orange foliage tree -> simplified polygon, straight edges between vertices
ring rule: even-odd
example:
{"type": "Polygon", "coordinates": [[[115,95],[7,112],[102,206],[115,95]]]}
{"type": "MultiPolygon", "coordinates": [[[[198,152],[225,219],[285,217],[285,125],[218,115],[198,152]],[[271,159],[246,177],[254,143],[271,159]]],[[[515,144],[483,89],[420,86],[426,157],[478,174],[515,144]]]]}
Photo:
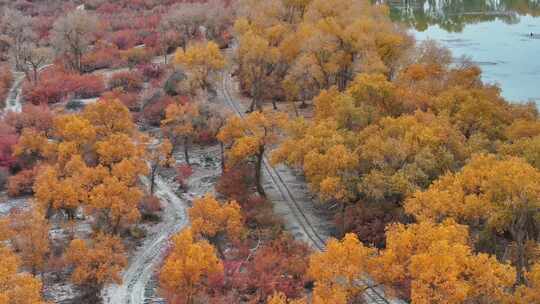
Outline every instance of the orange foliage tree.
{"type": "Polygon", "coordinates": [[[198,293],[202,291],[209,277],[221,274],[223,273],[223,266],[216,254],[214,247],[204,240],[197,241],[193,235],[191,229],[186,229],[173,237],[171,252],[164,262],[160,272],[159,280],[167,298],[172,301],[181,301],[187,304],[194,304],[198,293]]]}
{"type": "Polygon", "coordinates": [[[101,100],[96,103],[88,106],[82,113],[62,115],[55,118],[50,137],[31,129],[24,129],[15,151],[16,155],[28,155],[45,163],[34,185],[37,201],[45,207],[49,216],[53,210],[63,209],[67,214],[69,219],[73,219],[77,208],[82,207],[94,214],[99,228],[104,227],[116,233],[121,226],[135,222],[140,216],[137,208],[143,194],[138,185],[138,176],[147,173],[147,167],[144,160],[145,152],[142,138],[136,130],[128,109],[117,100],[101,100]]]}
{"type": "Polygon", "coordinates": [[[440,224],[435,224],[428,222],[406,226],[399,224],[394,224],[388,227],[387,234],[387,246],[376,259],[370,273],[391,293],[397,293],[415,303],[463,303],[471,301],[477,303],[488,303],[501,302],[509,297],[507,293],[515,283],[515,270],[509,265],[498,262],[495,257],[484,254],[474,254],[469,245],[468,227],[459,225],[452,221],[446,221],[440,224]]]}
{"type": "Polygon", "coordinates": [[[93,240],[89,241],[78,239],[72,240],[66,253],[66,259],[74,268],[71,277],[71,281],[83,288],[89,301],[99,302],[99,292],[104,285],[111,283],[121,283],[122,280],[120,275],[122,270],[127,264],[127,260],[124,246],[118,237],[104,234],[98,234],[93,240]]]}
{"type": "Polygon", "coordinates": [[[41,292],[42,290],[42,284],[40,280],[26,273],[18,273],[20,265],[20,259],[10,250],[2,245],[0,249],[0,303],[36,304],[46,304],[47,302],[43,300],[41,292]]]}
{"type": "Polygon", "coordinates": [[[269,146],[277,142],[280,129],[285,123],[287,119],[287,115],[279,112],[261,112],[257,111],[249,114],[243,119],[235,116],[228,119],[226,125],[222,127],[217,137],[222,142],[229,146],[227,153],[228,161],[229,166],[234,166],[243,161],[250,158],[255,158],[255,178],[257,190],[262,196],[266,195],[262,186],[262,168],[265,151],[269,146]]]}
{"type": "Polygon", "coordinates": [[[210,77],[225,67],[225,59],[221,53],[218,45],[211,41],[204,43],[198,43],[188,46],[186,50],[178,49],[174,58],[174,63],[185,67],[189,73],[191,80],[195,86],[200,88],[203,90],[207,90],[210,86],[210,77]]]}
{"type": "Polygon", "coordinates": [[[184,156],[186,163],[190,164],[189,155],[189,150],[190,142],[194,139],[197,134],[197,132],[200,128],[198,121],[201,119],[198,104],[194,103],[179,104],[173,103],[166,107],[165,119],[161,121],[161,127],[165,134],[168,138],[172,145],[172,154],[181,143],[183,146],[184,152],[184,156]]]}
{"type": "Polygon", "coordinates": [[[334,239],[328,241],[325,252],[316,253],[311,256],[309,264],[308,275],[315,281],[315,285],[313,293],[313,304],[319,304],[327,303],[338,304],[345,304],[354,297],[362,293],[367,286],[359,281],[367,271],[375,253],[374,249],[363,246],[355,235],[351,234],[347,234],[341,241],[334,239]]]}
{"type": "Polygon", "coordinates": [[[226,235],[229,239],[234,240],[241,239],[245,233],[244,228],[244,219],[240,207],[236,201],[231,201],[221,205],[212,195],[207,194],[203,197],[195,200],[192,208],[189,209],[189,214],[191,221],[193,234],[202,236],[210,240],[213,245],[219,249],[218,241],[226,235]]]}
{"type": "Polygon", "coordinates": [[[417,191],[405,204],[405,210],[421,221],[440,221],[446,218],[453,218],[457,221],[468,224],[477,229],[486,229],[496,234],[506,234],[515,246],[515,257],[513,261],[517,269],[517,275],[520,282],[524,282],[524,273],[534,261],[534,253],[528,252],[529,243],[536,243],[536,232],[539,226],[538,216],[540,215],[540,171],[521,159],[516,158],[504,159],[499,159],[494,155],[477,155],[458,173],[445,175],[424,192],[417,191]]]}
{"type": "Polygon", "coordinates": [[[31,210],[25,211],[14,211],[10,216],[10,223],[9,227],[12,246],[17,252],[21,260],[23,266],[31,270],[32,274],[36,274],[42,272],[45,266],[50,249],[49,232],[50,226],[43,213],[40,209],[34,206],[31,210]]]}

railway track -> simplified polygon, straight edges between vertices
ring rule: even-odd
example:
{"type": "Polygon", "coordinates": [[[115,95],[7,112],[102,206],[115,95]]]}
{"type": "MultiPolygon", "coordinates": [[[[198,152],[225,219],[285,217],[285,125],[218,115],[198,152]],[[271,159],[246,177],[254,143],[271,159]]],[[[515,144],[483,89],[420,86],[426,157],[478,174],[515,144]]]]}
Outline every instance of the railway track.
{"type": "MultiPolygon", "coordinates": [[[[270,181],[280,193],[284,200],[288,205],[299,225],[308,239],[311,246],[318,251],[325,251],[325,240],[317,231],[300,205],[293,195],[291,191],[277,170],[271,166],[266,156],[263,159],[263,168],[270,178],[270,181]]],[[[229,90],[229,84],[231,80],[229,72],[224,72],[222,79],[222,88],[224,99],[227,104],[239,117],[244,118],[245,114],[238,103],[234,101],[229,90]]],[[[367,280],[359,280],[368,287],[363,294],[368,304],[391,304],[404,303],[401,301],[391,301],[385,298],[376,288],[371,286],[367,280]]]]}

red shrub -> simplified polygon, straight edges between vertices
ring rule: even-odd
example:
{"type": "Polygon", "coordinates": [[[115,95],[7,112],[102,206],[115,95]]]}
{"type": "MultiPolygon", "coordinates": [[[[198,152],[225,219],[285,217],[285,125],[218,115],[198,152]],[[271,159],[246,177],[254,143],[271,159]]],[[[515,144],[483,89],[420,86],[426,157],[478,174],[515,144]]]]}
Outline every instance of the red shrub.
{"type": "Polygon", "coordinates": [[[131,48],[128,50],[122,52],[122,56],[123,60],[127,63],[130,68],[132,68],[138,65],[151,63],[150,62],[152,58],[152,54],[145,49],[147,48],[137,47],[135,48],[131,48]]]}
{"type": "Polygon", "coordinates": [[[162,210],[162,207],[159,198],[153,195],[146,195],[142,200],[139,208],[143,214],[152,214],[158,212],[162,210]]]}
{"type": "Polygon", "coordinates": [[[247,165],[241,165],[236,167],[228,169],[224,173],[220,178],[216,186],[216,191],[228,199],[235,200],[242,204],[248,201],[250,193],[249,189],[253,186],[253,180],[251,172],[247,165]]]}
{"type": "Polygon", "coordinates": [[[124,64],[124,63],[120,55],[120,52],[116,46],[107,44],[108,45],[100,45],[96,47],[93,51],[88,53],[83,56],[82,60],[83,72],[91,72],[99,69],[110,68],[120,66],[124,64]]]}
{"type": "Polygon", "coordinates": [[[102,76],[98,75],[79,74],[67,73],[58,69],[55,69],[45,72],[40,76],[40,80],[36,85],[27,82],[23,87],[23,95],[26,101],[30,102],[36,105],[48,103],[55,103],[63,101],[69,96],[77,98],[89,98],[98,97],[105,89],[104,82],[102,76]]]}
{"type": "Polygon", "coordinates": [[[12,84],[13,80],[13,76],[11,70],[8,65],[4,65],[0,66],[0,106],[3,106],[3,102],[7,96],[7,94],[12,84]]]}
{"type": "Polygon", "coordinates": [[[8,182],[7,191],[9,196],[14,197],[22,195],[28,195],[33,193],[32,189],[37,173],[37,168],[29,169],[21,171],[13,176],[9,177],[8,182]]]}
{"type": "Polygon", "coordinates": [[[142,77],[139,73],[130,72],[126,71],[127,72],[119,72],[113,75],[108,83],[109,90],[110,89],[120,88],[127,92],[139,92],[143,87],[144,81],[142,77]]]}
{"type": "Polygon", "coordinates": [[[10,112],[6,114],[5,119],[6,123],[13,127],[18,134],[20,134],[24,128],[30,128],[47,133],[52,129],[53,125],[54,114],[52,113],[47,105],[36,105],[28,104],[23,106],[22,111],[18,113],[14,112],[10,112]]]}
{"type": "Polygon", "coordinates": [[[159,93],[149,99],[145,104],[142,111],[140,119],[145,123],[154,126],[159,126],[161,122],[165,116],[165,110],[168,105],[175,103],[175,99],[167,95],[160,95],[159,93]]]}
{"type": "Polygon", "coordinates": [[[142,64],[137,66],[137,69],[144,79],[147,82],[153,79],[159,79],[163,76],[164,72],[163,68],[158,64],[149,63],[147,64],[142,64]]]}
{"type": "Polygon", "coordinates": [[[303,293],[306,280],[306,273],[308,266],[308,258],[310,251],[306,244],[296,241],[292,237],[282,234],[279,238],[272,241],[259,249],[253,259],[247,265],[247,274],[248,278],[247,283],[246,290],[257,290],[256,297],[265,299],[276,291],[282,292],[288,297],[294,298],[299,296],[303,293]]]}
{"type": "Polygon", "coordinates": [[[115,3],[106,2],[102,4],[95,10],[100,14],[111,15],[111,14],[120,12],[122,8],[121,7],[121,6],[115,3]]]}
{"type": "MultiPolygon", "coordinates": [[[[372,244],[379,248],[383,248],[386,242],[385,229],[389,223],[396,222],[406,222],[406,220],[402,210],[393,206],[386,207],[382,206],[370,206],[366,204],[357,204],[346,209],[345,218],[345,231],[355,233],[359,236],[360,240],[366,244],[372,244]]],[[[342,216],[337,213],[334,219],[337,227],[342,227],[342,216]]]]}
{"type": "Polygon", "coordinates": [[[16,144],[18,139],[14,129],[5,123],[0,122],[0,167],[4,167],[9,168],[15,163],[16,159],[12,154],[13,150],[13,146],[16,144]]]}
{"type": "Polygon", "coordinates": [[[133,47],[141,43],[142,42],[140,38],[138,36],[136,31],[134,30],[121,30],[110,34],[110,41],[114,44],[121,50],[125,50],[133,47]]]}
{"type": "Polygon", "coordinates": [[[177,174],[176,177],[177,182],[178,182],[183,189],[185,189],[187,185],[186,184],[186,183],[189,178],[193,173],[193,170],[191,166],[187,164],[180,164],[176,169],[177,174]]]}
{"type": "Polygon", "coordinates": [[[117,99],[121,101],[124,105],[130,109],[130,111],[139,111],[140,109],[140,99],[137,93],[129,93],[124,92],[120,89],[116,89],[112,91],[105,92],[102,96],[103,99],[112,100],[117,99]]]}

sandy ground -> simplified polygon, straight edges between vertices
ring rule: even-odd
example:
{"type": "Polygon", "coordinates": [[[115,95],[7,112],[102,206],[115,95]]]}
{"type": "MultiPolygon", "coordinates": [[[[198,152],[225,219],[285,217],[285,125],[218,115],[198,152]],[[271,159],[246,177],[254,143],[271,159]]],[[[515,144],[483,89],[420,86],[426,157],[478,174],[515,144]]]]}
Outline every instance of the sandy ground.
{"type": "MultiPolygon", "coordinates": [[[[162,213],[162,221],[156,225],[147,228],[148,234],[141,246],[135,250],[132,254],[128,268],[123,272],[123,283],[119,285],[112,285],[105,289],[103,293],[104,303],[117,304],[127,303],[131,304],[154,303],[163,303],[162,299],[157,296],[156,287],[156,272],[163,259],[168,246],[170,237],[190,223],[187,214],[187,210],[193,199],[200,197],[209,192],[213,192],[215,182],[220,174],[219,147],[215,146],[209,147],[198,147],[191,150],[190,155],[193,170],[193,174],[188,181],[188,187],[186,192],[179,191],[177,183],[173,180],[174,174],[171,170],[164,171],[156,180],[156,195],[162,202],[164,209],[162,213]]],[[[183,154],[179,152],[175,156],[178,164],[184,163],[183,154]]]]}
{"type": "MultiPolygon", "coordinates": [[[[326,241],[335,230],[335,226],[330,220],[329,215],[324,208],[316,208],[322,206],[309,191],[305,180],[302,175],[295,173],[290,167],[282,166],[271,167],[265,158],[263,176],[265,190],[274,207],[274,211],[284,219],[286,229],[292,233],[296,239],[303,240],[317,250],[324,250],[326,241]]],[[[228,73],[224,73],[223,82],[219,89],[221,98],[230,108],[236,108],[238,114],[243,115],[251,102],[240,94],[237,82],[228,73]]],[[[385,298],[383,288],[377,287],[367,289],[364,293],[364,299],[367,304],[405,304],[400,299],[385,298]]],[[[304,110],[299,114],[311,116],[310,108],[304,110]]],[[[361,279],[370,285],[374,285],[370,277],[361,279]]],[[[281,107],[287,107],[289,114],[293,106],[281,105],[281,107]]],[[[271,107],[267,103],[264,107],[271,107]]]]}
{"type": "MultiPolygon", "coordinates": [[[[194,173],[188,183],[188,192],[181,193],[171,174],[166,172],[156,178],[156,194],[163,204],[162,220],[159,224],[144,226],[148,233],[141,245],[132,252],[128,267],[123,273],[123,283],[119,285],[111,285],[104,289],[102,294],[104,302],[112,304],[163,303],[162,299],[156,297],[156,283],[155,272],[163,259],[163,255],[168,247],[168,240],[175,233],[190,223],[186,212],[192,200],[214,190],[215,182],[220,174],[219,151],[217,146],[195,148],[190,152],[194,173]]],[[[269,198],[274,203],[274,211],[283,218],[286,228],[298,239],[304,240],[313,247],[320,250],[324,247],[324,241],[334,232],[334,226],[329,219],[328,213],[324,208],[320,208],[307,188],[306,183],[302,176],[285,166],[270,167],[265,161],[264,186],[269,198]]],[[[64,282],[60,282],[47,285],[44,293],[56,303],[74,303],[72,299],[76,296],[73,286],[64,282]]],[[[242,97],[235,82],[227,75],[224,80],[224,86],[220,87],[218,98],[226,104],[227,99],[245,109],[249,103],[248,99],[242,97]]],[[[23,77],[15,81],[6,101],[6,110],[21,111],[20,93],[23,77]]],[[[29,198],[21,198],[0,205],[0,215],[6,215],[13,207],[24,207],[29,198]]],[[[368,303],[389,303],[367,293],[366,298],[368,303]]],[[[66,232],[58,227],[50,231],[55,235],[62,235],[66,232]]],[[[107,77],[120,70],[100,71],[107,77]]],[[[176,155],[178,164],[183,162],[182,152],[176,155]]],[[[87,228],[83,223],[77,230],[83,234],[87,228]]],[[[310,115],[309,110],[302,110],[306,116],[310,115]]],[[[154,60],[161,63],[162,57],[154,60]]],[[[285,105],[279,107],[286,107],[293,108],[285,105]]]]}
{"type": "Polygon", "coordinates": [[[10,90],[9,91],[4,102],[5,106],[2,114],[9,112],[21,112],[21,105],[20,101],[23,81],[24,81],[25,75],[21,73],[14,73],[15,79],[10,90]]]}

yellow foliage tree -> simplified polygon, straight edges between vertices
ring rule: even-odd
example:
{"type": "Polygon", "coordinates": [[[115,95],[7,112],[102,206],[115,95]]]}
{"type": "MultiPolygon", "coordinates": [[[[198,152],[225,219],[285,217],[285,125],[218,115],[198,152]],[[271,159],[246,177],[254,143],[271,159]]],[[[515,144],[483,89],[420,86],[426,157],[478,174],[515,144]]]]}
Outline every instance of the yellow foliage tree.
{"type": "Polygon", "coordinates": [[[388,291],[409,299],[414,303],[465,303],[470,301],[477,303],[489,303],[500,302],[507,298],[507,292],[513,285],[515,281],[515,270],[509,265],[499,263],[496,258],[483,254],[474,254],[468,245],[469,241],[467,228],[452,221],[446,221],[438,225],[428,222],[406,226],[401,224],[390,225],[387,229],[386,247],[375,260],[370,272],[379,283],[383,284],[388,291]]]}
{"type": "Polygon", "coordinates": [[[177,147],[182,143],[184,151],[184,156],[186,163],[190,164],[189,155],[189,149],[190,143],[196,135],[200,127],[198,123],[202,118],[199,111],[199,105],[195,103],[177,104],[173,103],[166,107],[165,119],[161,121],[161,128],[170,141],[172,146],[172,150],[171,153],[173,153],[177,147]]]}
{"type": "Polygon", "coordinates": [[[10,215],[11,242],[13,246],[18,253],[21,259],[22,265],[26,267],[35,275],[39,272],[43,271],[50,248],[49,235],[50,226],[43,213],[38,207],[34,207],[30,210],[26,211],[17,211],[10,215]]]}
{"type": "Polygon", "coordinates": [[[285,294],[281,292],[277,292],[267,299],[267,304],[306,304],[307,302],[305,298],[299,299],[288,299],[285,294]]]}
{"type": "Polygon", "coordinates": [[[533,167],[522,159],[515,158],[505,159],[499,159],[493,155],[477,155],[458,173],[443,176],[424,192],[417,192],[405,202],[405,210],[421,221],[439,221],[449,217],[461,222],[467,223],[477,228],[487,227],[496,232],[507,233],[515,244],[517,250],[514,264],[517,269],[518,281],[524,282],[524,273],[531,263],[526,252],[527,243],[531,241],[536,242],[535,233],[539,226],[538,217],[540,213],[540,171],[533,167]]]}
{"type": "Polygon", "coordinates": [[[218,241],[225,233],[229,239],[239,239],[243,237],[244,233],[244,219],[240,207],[236,201],[231,201],[221,205],[211,194],[207,194],[203,197],[195,200],[192,208],[189,209],[189,215],[192,223],[191,227],[193,234],[202,236],[209,239],[219,250],[218,241]]]}
{"type": "Polygon", "coordinates": [[[35,135],[29,130],[26,147],[32,147],[31,142],[43,142],[43,147],[34,149],[46,163],[37,178],[34,187],[37,201],[47,210],[47,216],[50,216],[53,210],[61,209],[66,212],[69,220],[73,220],[77,208],[82,207],[87,211],[94,212],[99,228],[105,226],[111,231],[117,232],[122,225],[132,223],[140,217],[138,206],[142,193],[138,184],[138,176],[147,174],[148,170],[145,160],[145,140],[137,131],[127,108],[119,100],[101,100],[85,108],[83,112],[76,114],[61,115],[55,119],[51,139],[39,134],[35,135]]]}
{"type": "Polygon", "coordinates": [[[521,285],[517,287],[515,292],[512,298],[507,302],[511,304],[528,303],[533,303],[535,304],[540,303],[540,263],[536,263],[536,264],[532,266],[530,271],[525,274],[526,284],[521,285]]]}
{"type": "Polygon", "coordinates": [[[341,241],[334,239],[328,241],[325,251],[313,254],[310,259],[308,274],[315,282],[315,287],[313,293],[313,304],[321,304],[325,303],[338,304],[347,304],[348,300],[364,291],[366,286],[359,281],[367,271],[375,253],[374,249],[364,246],[354,234],[347,234],[341,241]]]}
{"type": "Polygon", "coordinates": [[[161,269],[159,278],[160,285],[171,299],[178,299],[188,304],[193,304],[195,300],[197,293],[201,291],[205,283],[210,276],[219,274],[223,272],[223,266],[216,254],[214,247],[204,240],[198,241],[194,238],[191,229],[186,229],[172,238],[172,248],[161,269]]]}
{"type": "Polygon", "coordinates": [[[287,119],[287,114],[276,112],[261,112],[257,111],[249,114],[243,118],[236,117],[236,116],[229,118],[225,126],[222,127],[217,137],[219,141],[229,146],[227,153],[228,161],[229,165],[233,166],[251,157],[255,157],[255,180],[258,193],[264,196],[265,194],[262,184],[262,167],[266,148],[272,144],[277,143],[279,131],[283,125],[284,126],[287,119]]]}
{"type": "MultiPolygon", "coordinates": [[[[249,110],[250,112],[256,109],[262,110],[262,100],[265,93],[266,84],[271,81],[272,73],[276,66],[280,60],[280,53],[277,47],[271,45],[268,39],[250,30],[242,35],[239,43],[239,47],[237,53],[240,72],[245,85],[250,89],[250,93],[252,100],[249,110]]],[[[276,106],[274,102],[274,110],[276,106]]],[[[236,27],[239,26],[237,22],[236,27]]]]}
{"type": "Polygon", "coordinates": [[[174,63],[182,66],[186,68],[195,84],[203,90],[207,90],[210,86],[210,76],[223,69],[225,65],[225,60],[220,51],[219,47],[216,43],[209,41],[210,42],[198,43],[188,46],[187,50],[178,49],[174,58],[174,63]]]}
{"type": "Polygon", "coordinates": [[[46,304],[47,302],[43,300],[41,293],[42,288],[42,284],[40,280],[27,273],[18,273],[20,265],[20,259],[2,244],[0,247],[0,303],[11,304],[11,303],[24,304],[46,304]]]}
{"type": "Polygon", "coordinates": [[[84,288],[91,300],[100,301],[99,296],[99,292],[104,285],[111,283],[121,283],[121,272],[127,264],[127,260],[124,246],[118,237],[102,234],[98,234],[93,240],[89,241],[78,239],[72,240],[66,253],[66,259],[74,268],[70,278],[72,282],[84,288]]]}

